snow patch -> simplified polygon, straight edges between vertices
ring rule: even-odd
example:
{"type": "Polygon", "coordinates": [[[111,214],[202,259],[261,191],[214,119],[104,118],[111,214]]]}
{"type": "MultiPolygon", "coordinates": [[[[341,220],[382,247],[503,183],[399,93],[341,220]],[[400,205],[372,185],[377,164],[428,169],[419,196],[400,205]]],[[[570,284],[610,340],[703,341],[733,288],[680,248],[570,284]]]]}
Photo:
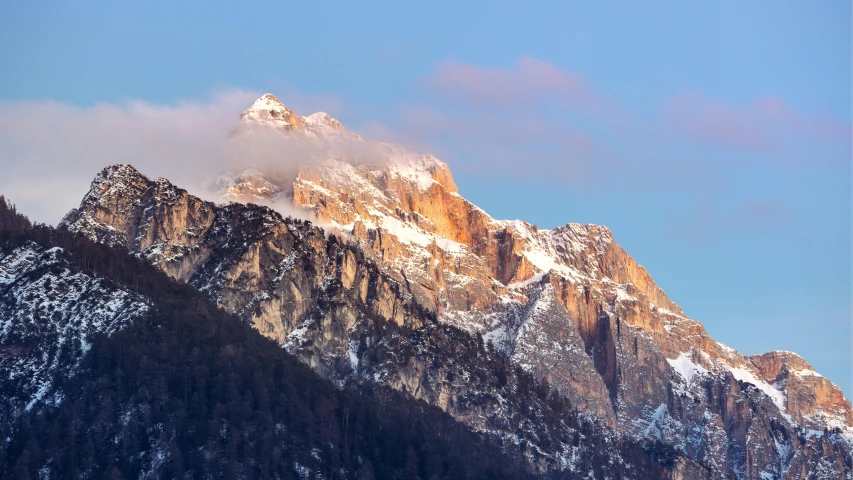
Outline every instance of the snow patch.
{"type": "Polygon", "coordinates": [[[791,418],[786,412],[785,406],[786,400],[786,395],[781,391],[775,388],[768,383],[759,379],[750,371],[744,368],[730,366],[725,364],[720,364],[727,370],[739,381],[752,384],[767,395],[779,409],[783,416],[790,420],[791,418]]]}
{"type": "Polygon", "coordinates": [[[708,373],[708,370],[692,361],[692,352],[681,352],[677,358],[673,359],[667,359],[667,361],[674,370],[685,380],[687,384],[690,384],[693,378],[697,375],[708,373]]]}

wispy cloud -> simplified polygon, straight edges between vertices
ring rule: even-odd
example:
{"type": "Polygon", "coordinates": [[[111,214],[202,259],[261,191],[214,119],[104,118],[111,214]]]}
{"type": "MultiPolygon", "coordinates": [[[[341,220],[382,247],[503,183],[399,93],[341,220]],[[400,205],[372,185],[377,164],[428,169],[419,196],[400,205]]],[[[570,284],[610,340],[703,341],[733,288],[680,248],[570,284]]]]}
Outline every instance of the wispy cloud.
{"type": "MultiPolygon", "coordinates": [[[[426,96],[412,103],[398,106],[390,121],[368,124],[365,135],[412,143],[449,161],[456,171],[513,178],[526,177],[539,181],[566,185],[577,191],[631,191],[637,194],[664,195],[668,193],[687,199],[696,216],[705,216],[720,228],[748,230],[762,224],[762,216],[779,217],[784,207],[770,203],[744,202],[739,213],[722,213],[717,206],[752,193],[742,191],[746,177],[760,183],[768,175],[775,178],[803,175],[828,166],[836,169],[849,163],[851,125],[835,118],[799,111],[783,99],[766,94],[742,105],[697,94],[674,94],[660,103],[659,114],[635,111],[614,96],[587,81],[581,74],[535,58],[520,57],[511,65],[477,65],[456,60],[445,60],[419,82],[426,96]],[[749,213],[762,209],[763,215],[749,213]]],[[[695,233],[706,228],[677,227],[695,233]]]]}
{"type": "Polygon", "coordinates": [[[851,125],[828,116],[807,115],[796,111],[783,99],[772,97],[756,98],[744,106],[695,94],[680,94],[671,98],[665,107],[665,120],[671,127],[693,139],[735,149],[744,149],[774,155],[781,159],[786,159],[785,151],[792,143],[837,142],[849,144],[851,137],[851,125]]]}
{"type": "Polygon", "coordinates": [[[81,199],[94,175],[106,165],[117,163],[131,163],[148,175],[168,177],[180,182],[197,182],[199,171],[214,172],[226,165],[224,142],[238,115],[259,93],[237,90],[220,91],[203,102],[182,102],[172,105],[154,104],[137,100],[129,100],[120,104],[99,104],[84,108],[49,100],[0,103],[0,192],[10,198],[37,221],[55,223],[81,199]]]}
{"type": "Polygon", "coordinates": [[[434,92],[456,97],[472,103],[490,106],[528,104],[542,101],[559,102],[565,105],[590,107],[601,101],[583,78],[578,75],[556,67],[544,61],[528,57],[520,57],[512,67],[494,66],[483,67],[463,62],[450,60],[440,63],[435,72],[426,78],[423,83],[434,92]]]}
{"type": "Polygon", "coordinates": [[[676,224],[663,234],[667,238],[695,245],[709,245],[714,243],[721,237],[732,233],[741,234],[759,235],[776,230],[786,228],[793,230],[798,221],[790,206],[783,200],[771,198],[748,198],[728,209],[708,202],[695,203],[675,218],[676,224]]]}
{"type": "MultiPolygon", "coordinates": [[[[297,142],[272,143],[257,135],[253,144],[229,141],[229,133],[237,123],[240,113],[264,92],[231,89],[215,93],[205,100],[165,105],[130,99],[119,104],[99,104],[85,108],[49,100],[0,103],[0,192],[9,198],[36,221],[54,224],[71,208],[78,204],[96,173],[109,164],[129,163],[151,177],[163,176],[194,193],[214,199],[213,192],[208,190],[213,180],[236,162],[280,163],[279,167],[294,163],[312,153],[297,142]]],[[[315,109],[336,108],[336,97],[304,95],[291,89],[282,88],[290,105],[298,112],[310,112],[315,109]]]]}
{"type": "MultiPolygon", "coordinates": [[[[522,57],[510,66],[479,66],[457,61],[445,61],[421,81],[421,99],[394,107],[383,122],[370,121],[356,104],[333,95],[305,95],[274,79],[274,92],[300,114],[322,109],[336,116],[362,118],[359,130],[366,138],[398,141],[435,154],[451,163],[454,171],[563,184],[586,191],[688,192],[692,219],[682,220],[672,235],[702,238],[711,224],[714,228],[750,230],[769,218],[784,217],[785,207],[771,203],[745,202],[737,212],[722,213],[712,202],[700,203],[699,198],[716,198],[730,186],[735,162],[742,173],[750,166],[787,168],[785,162],[772,162],[797,146],[823,142],[849,146],[850,125],[832,118],[815,116],[796,111],[783,100],[766,97],[742,106],[697,95],[676,95],[664,104],[661,117],[641,117],[599,91],[579,74],[531,57],[522,57]],[[723,155],[702,147],[710,143],[740,151],[738,156],[723,155]],[[692,148],[677,150],[671,146],[686,143],[692,148]]],[[[81,198],[93,174],[109,163],[130,162],[147,174],[167,177],[190,188],[200,181],[199,171],[220,172],[228,167],[227,135],[240,113],[263,91],[225,90],[200,101],[165,105],[135,100],[83,108],[52,101],[0,102],[0,190],[41,221],[55,222],[81,198]],[[45,191],[56,201],[44,202],[45,191]],[[22,178],[39,180],[21,183],[22,178]]]]}
{"type": "Polygon", "coordinates": [[[643,195],[671,195],[684,203],[687,212],[675,217],[667,236],[692,243],[712,243],[727,233],[763,235],[795,220],[789,204],[775,198],[751,198],[755,195],[778,195],[773,190],[745,192],[744,183],[795,177],[829,166],[837,170],[848,165],[852,126],[844,121],[798,110],[783,99],[765,94],[743,105],[698,94],[674,94],[660,103],[659,114],[635,111],[619,99],[586,80],[583,75],[532,57],[520,57],[511,65],[479,65],[453,60],[444,61],[419,82],[426,96],[413,103],[398,106],[390,122],[369,124],[365,134],[410,143],[436,154],[450,162],[455,171],[508,178],[528,178],[590,192],[615,191],[643,195]]]}
{"type": "Polygon", "coordinates": [[[444,61],[419,83],[427,97],[420,103],[398,106],[392,116],[392,120],[383,124],[374,122],[368,123],[360,130],[366,136],[405,142],[445,157],[457,171],[470,171],[487,175],[540,178],[582,186],[592,185],[594,177],[601,174],[618,162],[615,153],[583,126],[589,123],[600,124],[616,103],[597,94],[581,76],[534,58],[521,57],[511,66],[481,66],[453,60],[444,61]]]}
{"type": "Polygon", "coordinates": [[[594,138],[570,122],[554,121],[533,111],[517,110],[510,112],[503,110],[480,111],[476,109],[450,112],[427,106],[400,107],[396,112],[393,125],[372,122],[360,130],[366,137],[384,139],[413,145],[423,151],[429,151],[450,161],[455,171],[497,176],[524,177],[576,184],[588,184],[604,164],[615,162],[614,154],[594,138]]]}

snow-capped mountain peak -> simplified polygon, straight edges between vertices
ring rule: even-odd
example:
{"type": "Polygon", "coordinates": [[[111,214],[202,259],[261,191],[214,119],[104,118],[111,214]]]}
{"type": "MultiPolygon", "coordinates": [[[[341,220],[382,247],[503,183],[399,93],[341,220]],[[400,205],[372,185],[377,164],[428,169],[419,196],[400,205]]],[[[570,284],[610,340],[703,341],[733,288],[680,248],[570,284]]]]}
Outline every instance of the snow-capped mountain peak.
{"type": "Polygon", "coordinates": [[[317,112],[305,117],[305,123],[310,127],[322,129],[330,129],[333,131],[340,133],[344,133],[347,131],[344,127],[338,120],[331,117],[328,113],[322,112],[317,112]]]}
{"type": "MultiPolygon", "coordinates": [[[[839,443],[853,440],[853,409],[838,388],[794,354],[776,352],[748,357],[712,339],[700,322],[690,319],[616,241],[607,227],[577,224],[545,230],[520,220],[496,220],[459,194],[447,164],[398,145],[356,140],[361,149],[349,148],[345,135],[331,137],[322,132],[338,132],[325,112],[301,118],[272,96],[263,96],[243,116],[241,121],[273,126],[287,138],[306,138],[331,148],[315,149],[292,175],[274,175],[260,167],[223,178],[224,200],[246,203],[288,202],[289,206],[309,211],[328,234],[358,248],[359,254],[377,266],[400,293],[444,323],[478,336],[525,371],[546,382],[580,411],[633,438],[658,440],[717,470],[739,472],[751,478],[761,472],[798,472],[820,431],[837,426],[839,443]],[[771,437],[782,427],[788,440],[771,437]]],[[[216,208],[182,196],[183,206],[151,219],[120,212],[161,212],[161,202],[135,188],[124,188],[138,198],[115,197],[126,203],[124,210],[111,207],[115,202],[96,178],[92,193],[66,222],[94,239],[128,245],[175,277],[201,279],[219,271],[218,264],[201,276],[187,259],[206,259],[208,254],[191,246],[208,229],[218,235],[214,220],[216,208]],[[194,225],[190,232],[162,230],[159,225],[194,225]],[[125,238],[112,232],[133,232],[137,238],[125,238]]],[[[268,335],[282,342],[305,333],[298,322],[281,320],[293,310],[262,283],[243,284],[240,280],[240,300],[227,303],[226,308],[243,312],[268,335]],[[252,309],[245,306],[245,298],[253,299],[252,309]]],[[[228,280],[249,279],[293,265],[288,258],[272,264],[250,241],[228,280]]],[[[402,322],[406,315],[390,307],[384,313],[402,322]]],[[[160,185],[154,195],[165,198],[170,189],[160,185]]],[[[343,286],[351,289],[355,278],[347,272],[343,286]]]]}
{"type": "Polygon", "coordinates": [[[303,118],[299,116],[272,94],[267,93],[260,97],[246,110],[241,115],[241,124],[264,126],[285,129],[297,129],[303,127],[305,122],[303,118]]]}
{"type": "Polygon", "coordinates": [[[325,139],[339,137],[361,140],[359,136],[350,134],[339,121],[325,112],[317,112],[307,116],[301,116],[278,99],[275,95],[267,93],[255,100],[252,105],[241,114],[239,123],[233,133],[240,133],[247,130],[262,129],[268,129],[285,133],[295,133],[302,134],[313,140],[325,139]]]}

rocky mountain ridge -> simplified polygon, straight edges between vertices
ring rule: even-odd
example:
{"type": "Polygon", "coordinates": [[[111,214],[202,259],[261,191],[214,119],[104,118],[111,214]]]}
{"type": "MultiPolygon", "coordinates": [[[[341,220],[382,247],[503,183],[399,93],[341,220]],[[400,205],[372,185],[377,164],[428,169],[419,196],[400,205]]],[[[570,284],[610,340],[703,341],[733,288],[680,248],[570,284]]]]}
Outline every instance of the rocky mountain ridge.
{"type": "MultiPolygon", "coordinates": [[[[360,252],[362,260],[344,255],[334,275],[346,292],[371,290],[356,281],[355,271],[367,260],[387,277],[388,287],[378,286],[374,313],[395,324],[408,326],[407,307],[422,309],[440,322],[482,337],[494,350],[559,392],[579,411],[592,415],[627,438],[667,443],[722,477],[752,478],[761,475],[803,475],[819,470],[849,472],[851,408],[839,390],[794,354],[777,352],[747,358],[710,338],[700,323],[689,319],[615,241],[606,227],[573,224],[545,231],[521,221],[497,221],[459,195],[446,163],[387,144],[371,144],[370,152],[382,152],[375,162],[349,162],[340,155],[305,159],[290,178],[262,170],[240,172],[225,189],[226,200],[286,200],[309,211],[329,234],[360,252]],[[823,455],[829,443],[847,453],[823,455]],[[842,434],[824,435],[823,430],[837,428],[842,434]],[[409,307],[389,299],[406,297],[409,307]]],[[[312,329],[304,292],[326,280],[318,279],[291,283],[285,296],[280,283],[293,269],[295,257],[272,255],[262,238],[269,228],[284,233],[282,223],[254,209],[241,214],[258,216],[254,229],[236,231],[218,222],[217,207],[199,200],[161,180],[150,181],[128,167],[114,165],[100,174],[79,208],[69,214],[62,224],[95,240],[136,251],[174,277],[189,282],[211,295],[226,309],[241,313],[263,333],[289,348],[304,348],[303,335],[312,329]],[[240,243],[245,251],[227,261],[217,255],[240,243]],[[223,239],[214,245],[204,244],[212,237],[223,239]]],[[[246,135],[247,125],[272,127],[286,136],[314,128],[270,96],[264,96],[246,113],[233,136],[246,135]]],[[[341,360],[360,365],[360,357],[342,346],[358,322],[345,321],[340,332],[322,334],[327,346],[319,348],[312,338],[313,351],[303,359],[327,376],[337,375],[327,366],[341,360]],[[339,346],[328,347],[334,337],[339,346]]],[[[471,415],[452,411],[458,391],[429,399],[475,428],[488,428],[473,421],[471,415]]],[[[404,381],[378,376],[376,380],[416,393],[425,378],[417,374],[404,381]]]]}
{"type": "MultiPolygon", "coordinates": [[[[307,208],[321,223],[358,239],[386,264],[389,272],[408,282],[422,304],[434,310],[445,321],[482,334],[487,338],[504,335],[506,321],[494,330],[479,324],[478,313],[517,299],[525,302],[524,289],[540,281],[548,273],[562,281],[560,299],[573,318],[585,320],[578,327],[588,347],[597,319],[581,313],[578,294],[568,295],[570,287],[597,290],[612,308],[631,305],[623,315],[626,321],[652,334],[667,359],[674,360],[697,349],[712,359],[708,361],[700,354],[697,363],[710,370],[743,369],[761,382],[774,386],[784,360],[799,371],[814,371],[804,360],[789,352],[772,352],[747,358],[710,338],[701,323],[691,320],[656,285],[648,273],[617,245],[606,226],[571,224],[552,230],[541,230],[523,221],[498,221],[460,196],[447,164],[429,155],[418,155],[405,149],[385,147],[385,156],[372,164],[352,165],[344,161],[308,158],[291,183],[283,186],[279,191],[292,190],[292,203],[307,208]],[[763,366],[770,362],[776,367],[773,373],[763,366]]],[[[840,397],[841,391],[824,384],[817,375],[806,375],[815,378],[805,387],[827,392],[816,396],[809,407],[792,409],[794,420],[801,424],[819,429],[826,425],[849,428],[853,423],[853,409],[840,397]]],[[[259,118],[258,109],[281,104],[267,94],[260,98],[273,103],[255,104],[241,117],[259,118]]],[[[246,178],[264,178],[262,172],[250,172],[246,178]]],[[[248,200],[235,195],[223,199],[248,200]]]]}
{"type": "Polygon", "coordinates": [[[222,207],[203,201],[162,180],[149,180],[128,165],[105,168],[94,183],[96,190],[84,200],[82,208],[66,217],[66,226],[92,240],[129,248],[171,276],[195,286],[220,306],[239,315],[323,375],[341,384],[352,381],[378,382],[439,407],[477,431],[490,434],[506,447],[508,455],[523,455],[537,471],[598,472],[612,476],[630,471],[651,472],[661,468],[704,472],[705,468],[668,450],[661,453],[672,465],[656,467],[639,443],[621,437],[595,419],[566,410],[559,399],[536,387],[529,375],[514,370],[506,357],[488,351],[482,341],[449,325],[436,322],[434,314],[420,306],[402,284],[386,275],[360,248],[305,222],[284,217],[265,207],[235,204],[222,207]],[[102,223],[108,218],[122,218],[135,227],[119,230],[102,223]],[[109,204],[110,213],[101,209],[109,204]]]}
{"type": "MultiPolygon", "coordinates": [[[[128,255],[125,250],[108,247],[44,225],[33,225],[0,195],[0,426],[0,478],[278,478],[289,479],[322,478],[357,479],[380,478],[534,478],[517,455],[508,455],[486,435],[472,431],[439,409],[375,383],[335,386],[241,320],[219,309],[193,287],[174,280],[146,262],[128,255]]],[[[636,470],[657,478],[667,467],[646,457],[641,448],[637,454],[648,461],[636,470]]],[[[589,471],[618,476],[618,471],[599,461],[589,471]]]]}

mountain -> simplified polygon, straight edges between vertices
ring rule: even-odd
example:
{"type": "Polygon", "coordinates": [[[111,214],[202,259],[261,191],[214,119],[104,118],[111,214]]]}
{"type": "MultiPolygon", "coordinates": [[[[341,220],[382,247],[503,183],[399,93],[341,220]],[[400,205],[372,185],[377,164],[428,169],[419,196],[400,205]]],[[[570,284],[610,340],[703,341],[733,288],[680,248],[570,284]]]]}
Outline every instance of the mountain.
{"type": "Polygon", "coordinates": [[[194,288],[174,281],[157,269],[119,249],[105,247],[72,234],[30,224],[0,199],[0,303],[3,321],[0,333],[0,385],[4,418],[0,426],[0,478],[283,478],[385,479],[390,478],[532,478],[515,458],[508,456],[482,434],[473,433],[441,410],[377,384],[334,386],[245,323],[217,308],[194,288]]]}
{"type": "Polygon", "coordinates": [[[350,382],[385,385],[444,410],[478,431],[487,433],[513,457],[523,457],[539,472],[568,470],[611,476],[624,475],[626,471],[646,472],[651,477],[662,476],[659,471],[705,469],[657,443],[646,446],[629,438],[621,438],[596,419],[576,413],[565,401],[521,369],[515,368],[507,357],[488,348],[481,338],[437,321],[435,314],[420,306],[399,282],[385,274],[355,243],[346,242],[305,221],[285,218],[265,206],[233,204],[222,206],[203,201],[161,179],[152,181],[125,164],[104,169],[80,207],[65,219],[69,228],[90,239],[132,249],[174,278],[185,281],[274,340],[325,377],[342,386],[350,382]],[[135,226],[123,232],[103,224],[109,217],[135,226]]]}
{"type": "MultiPolygon", "coordinates": [[[[700,323],[689,318],[615,241],[606,226],[572,224],[546,231],[522,221],[496,220],[460,196],[447,164],[401,146],[361,139],[324,113],[301,118],[271,95],[264,95],[245,112],[231,135],[234,142],[264,151],[217,180],[225,200],[287,206],[314,220],[323,230],[281,216],[265,206],[206,203],[162,179],[150,180],[129,166],[112,166],[99,173],[81,204],[64,219],[61,225],[90,239],[129,250],[175,278],[195,286],[224,309],[232,311],[326,377],[338,382],[373,381],[436,405],[476,431],[491,433],[509,450],[512,444],[539,471],[582,472],[571,435],[592,425],[612,447],[596,453],[624,463],[618,448],[636,444],[668,448],[678,468],[693,469],[686,478],[849,478],[852,464],[853,410],[839,389],[796,354],[781,351],[746,357],[711,338],[700,323]],[[570,422],[516,400],[522,384],[546,386],[577,413],[570,422]],[[269,134],[284,141],[278,157],[269,157],[269,134]]],[[[638,454],[626,461],[639,465],[644,461],[638,454]]]]}
{"type": "MultiPolygon", "coordinates": [[[[5,243],[0,255],[0,369],[0,423],[6,424],[41,401],[48,403],[62,402],[61,392],[49,398],[55,378],[73,375],[95,338],[122,330],[148,312],[149,305],[145,298],[103,279],[84,274],[68,257],[64,249],[57,247],[46,248],[34,240],[5,243]]],[[[32,226],[14,211],[10,211],[5,199],[0,196],[0,216],[8,220],[0,223],[0,232],[29,231],[32,226]],[[9,221],[17,218],[24,220],[12,227],[9,221]]]]}
{"type": "Polygon", "coordinates": [[[35,243],[27,243],[5,253],[0,260],[0,288],[4,289],[0,303],[0,317],[3,321],[0,331],[0,347],[5,353],[0,359],[0,389],[3,401],[1,418],[7,421],[24,410],[29,410],[41,399],[60,402],[61,398],[45,399],[54,378],[73,374],[83,355],[90,349],[93,339],[100,335],[108,335],[124,328],[145,314],[149,308],[145,299],[124,289],[117,288],[106,281],[77,271],[58,247],[46,249],[35,243]]]}

